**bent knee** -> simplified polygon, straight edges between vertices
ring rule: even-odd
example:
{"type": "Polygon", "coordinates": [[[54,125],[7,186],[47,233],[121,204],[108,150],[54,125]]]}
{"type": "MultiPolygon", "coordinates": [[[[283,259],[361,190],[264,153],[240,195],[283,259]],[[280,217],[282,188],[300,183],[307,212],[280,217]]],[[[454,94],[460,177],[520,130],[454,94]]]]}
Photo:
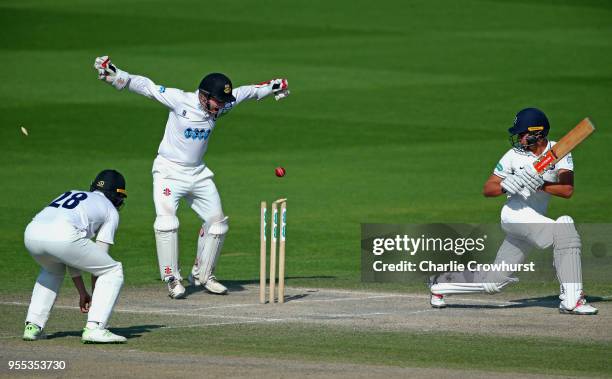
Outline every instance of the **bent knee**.
{"type": "Polygon", "coordinates": [[[166,232],[178,230],[179,226],[179,219],[175,216],[157,216],[154,223],[154,231],[166,232]]]}
{"type": "Polygon", "coordinates": [[[499,293],[505,287],[511,284],[520,281],[515,277],[497,277],[495,282],[482,283],[486,293],[492,294],[499,293]]]}
{"type": "Polygon", "coordinates": [[[570,216],[565,215],[560,217],[555,221],[554,238],[554,246],[555,250],[577,249],[581,249],[581,240],[578,232],[575,226],[574,221],[570,216]]]}
{"type": "Polygon", "coordinates": [[[223,235],[227,233],[229,229],[229,224],[228,220],[229,218],[225,216],[211,218],[209,222],[208,222],[203,226],[206,230],[207,234],[219,235],[223,235]]]}
{"type": "Polygon", "coordinates": [[[123,285],[124,277],[122,263],[120,262],[115,262],[115,264],[109,267],[94,274],[100,278],[104,277],[106,279],[123,285]]]}

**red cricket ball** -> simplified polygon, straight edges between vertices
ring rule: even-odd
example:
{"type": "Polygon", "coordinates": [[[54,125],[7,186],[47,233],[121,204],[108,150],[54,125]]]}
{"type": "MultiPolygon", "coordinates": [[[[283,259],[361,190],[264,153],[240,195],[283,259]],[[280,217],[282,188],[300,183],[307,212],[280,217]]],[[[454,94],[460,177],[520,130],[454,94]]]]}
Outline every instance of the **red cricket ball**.
{"type": "Polygon", "coordinates": [[[275,169],[275,173],[277,177],[281,177],[285,176],[286,172],[286,170],[282,167],[278,167],[275,169]]]}

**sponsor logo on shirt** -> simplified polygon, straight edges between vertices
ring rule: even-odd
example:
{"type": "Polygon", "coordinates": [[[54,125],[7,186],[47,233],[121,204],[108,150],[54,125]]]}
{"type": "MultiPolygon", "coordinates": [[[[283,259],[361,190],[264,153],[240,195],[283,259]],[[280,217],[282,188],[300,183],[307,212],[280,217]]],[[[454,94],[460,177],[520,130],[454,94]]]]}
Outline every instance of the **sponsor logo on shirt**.
{"type": "Polygon", "coordinates": [[[494,168],[498,171],[503,171],[503,167],[501,163],[497,163],[496,167],[494,168]]]}
{"type": "Polygon", "coordinates": [[[159,86],[159,93],[163,93],[167,90],[166,89],[164,86],[159,86]]]}
{"type": "Polygon", "coordinates": [[[196,128],[192,129],[193,128],[187,128],[184,132],[184,134],[185,138],[189,139],[198,140],[196,139],[202,140],[206,140],[210,134],[211,133],[211,129],[200,129],[196,128]]]}

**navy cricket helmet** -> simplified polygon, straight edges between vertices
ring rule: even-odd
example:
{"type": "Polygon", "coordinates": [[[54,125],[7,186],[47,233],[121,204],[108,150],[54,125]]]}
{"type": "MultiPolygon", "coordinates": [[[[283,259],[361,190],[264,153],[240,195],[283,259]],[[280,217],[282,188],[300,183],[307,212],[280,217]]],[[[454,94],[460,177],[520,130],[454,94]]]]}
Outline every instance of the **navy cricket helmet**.
{"type": "Polygon", "coordinates": [[[550,129],[549,121],[544,113],[540,110],[536,108],[525,108],[516,114],[513,125],[508,131],[510,134],[510,141],[512,146],[517,149],[524,150],[531,146],[535,145],[539,139],[546,138],[550,129]],[[520,143],[521,136],[526,133],[528,133],[527,142],[526,146],[520,143]]]}
{"type": "Polygon", "coordinates": [[[199,91],[224,103],[229,103],[236,100],[232,94],[233,86],[231,80],[225,75],[221,73],[212,73],[205,76],[201,81],[199,85],[199,91]]]}
{"type": "Polygon", "coordinates": [[[91,193],[96,190],[102,192],[113,205],[119,210],[122,206],[126,197],[127,199],[126,185],[125,180],[122,174],[115,170],[108,169],[100,172],[91,184],[90,189],[91,193]]]}

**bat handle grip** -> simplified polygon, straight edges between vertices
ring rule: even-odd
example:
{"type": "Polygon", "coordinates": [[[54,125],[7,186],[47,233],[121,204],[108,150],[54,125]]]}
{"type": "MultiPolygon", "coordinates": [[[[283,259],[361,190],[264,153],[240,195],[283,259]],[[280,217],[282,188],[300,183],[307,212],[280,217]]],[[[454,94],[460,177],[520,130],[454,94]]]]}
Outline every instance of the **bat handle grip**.
{"type": "Polygon", "coordinates": [[[538,158],[533,164],[536,171],[541,174],[553,164],[554,164],[557,159],[557,158],[553,151],[551,150],[550,150],[538,158]]]}

